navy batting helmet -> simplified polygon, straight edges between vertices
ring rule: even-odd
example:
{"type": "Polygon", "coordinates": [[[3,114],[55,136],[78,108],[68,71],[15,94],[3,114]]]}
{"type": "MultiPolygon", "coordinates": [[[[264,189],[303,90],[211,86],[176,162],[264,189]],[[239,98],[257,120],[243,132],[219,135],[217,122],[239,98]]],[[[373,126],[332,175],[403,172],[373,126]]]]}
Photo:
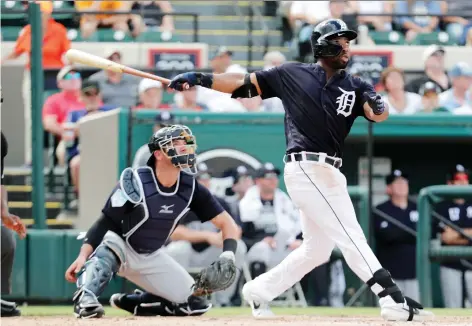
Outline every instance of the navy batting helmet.
{"type": "MultiPolygon", "coordinates": [[[[151,153],[160,150],[170,159],[172,164],[177,167],[188,173],[193,174],[197,173],[196,160],[196,150],[197,146],[195,137],[189,127],[182,125],[173,125],[162,128],[153,134],[148,144],[149,149],[151,153]],[[176,140],[183,140],[184,144],[175,144],[176,140]]],[[[149,166],[154,160],[154,155],[152,155],[148,162],[149,166]]]]}
{"type": "Polygon", "coordinates": [[[357,38],[357,32],[350,30],[347,26],[345,22],[339,19],[328,19],[318,24],[314,29],[311,36],[311,43],[315,59],[323,57],[334,57],[340,54],[342,50],[342,46],[330,40],[340,37],[346,37],[350,40],[353,40],[357,38]]]}

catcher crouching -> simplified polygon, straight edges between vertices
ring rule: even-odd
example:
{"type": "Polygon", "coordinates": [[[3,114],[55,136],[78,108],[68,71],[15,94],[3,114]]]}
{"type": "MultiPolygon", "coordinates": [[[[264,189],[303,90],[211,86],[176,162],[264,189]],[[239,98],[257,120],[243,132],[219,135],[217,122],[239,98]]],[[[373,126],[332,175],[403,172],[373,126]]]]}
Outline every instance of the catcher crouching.
{"type": "Polygon", "coordinates": [[[79,255],[67,270],[65,276],[68,281],[77,283],[77,289],[73,297],[75,315],[79,318],[101,318],[104,314],[104,310],[98,299],[112,278],[116,274],[129,280],[144,290],[128,294],[114,294],[110,300],[112,306],[128,311],[136,316],[191,316],[202,315],[211,308],[211,304],[206,301],[205,296],[213,292],[227,289],[235,280],[236,272],[235,255],[239,230],[233,219],[222,207],[206,188],[197,182],[194,177],[196,170],[196,140],[189,127],[181,125],[172,125],[161,129],[152,135],[148,145],[152,155],[146,166],[135,169],[127,168],[122,172],[119,184],[114,188],[99,217],[86,234],[79,255]],[[217,260],[199,273],[195,279],[180,265],[161,249],[186,213],[191,209],[202,222],[210,221],[223,232],[223,252],[217,260]]]}

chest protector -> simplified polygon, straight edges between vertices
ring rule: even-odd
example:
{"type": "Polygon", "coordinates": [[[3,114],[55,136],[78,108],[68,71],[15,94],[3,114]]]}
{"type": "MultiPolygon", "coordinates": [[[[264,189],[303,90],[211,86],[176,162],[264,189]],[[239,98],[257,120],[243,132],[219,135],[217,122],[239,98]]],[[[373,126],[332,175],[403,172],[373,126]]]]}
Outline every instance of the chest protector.
{"type": "Polygon", "coordinates": [[[174,191],[170,193],[163,192],[158,185],[152,169],[148,167],[142,167],[135,170],[133,174],[137,185],[140,188],[141,196],[140,204],[143,212],[142,219],[133,225],[124,235],[127,242],[138,254],[149,254],[161,248],[166,242],[180,221],[190,209],[189,206],[192,200],[195,188],[195,179],[189,175],[181,172],[174,191]]]}

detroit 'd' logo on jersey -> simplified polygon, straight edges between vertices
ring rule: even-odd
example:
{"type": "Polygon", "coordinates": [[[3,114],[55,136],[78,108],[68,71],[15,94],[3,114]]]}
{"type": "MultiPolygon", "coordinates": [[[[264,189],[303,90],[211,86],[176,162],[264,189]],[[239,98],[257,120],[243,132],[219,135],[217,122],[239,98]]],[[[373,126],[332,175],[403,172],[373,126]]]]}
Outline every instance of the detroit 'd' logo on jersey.
{"type": "Polygon", "coordinates": [[[337,112],[338,116],[340,114],[346,117],[350,116],[352,113],[353,108],[356,100],[355,91],[347,91],[343,89],[340,87],[337,88],[343,93],[341,95],[336,98],[336,102],[338,105],[337,112]]]}

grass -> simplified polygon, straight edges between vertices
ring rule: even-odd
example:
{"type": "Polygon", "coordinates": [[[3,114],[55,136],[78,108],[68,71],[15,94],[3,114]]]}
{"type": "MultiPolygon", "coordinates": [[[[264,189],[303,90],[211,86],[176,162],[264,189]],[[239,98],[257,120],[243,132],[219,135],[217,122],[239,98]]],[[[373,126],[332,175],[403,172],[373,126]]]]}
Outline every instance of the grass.
{"type": "MultiPolygon", "coordinates": [[[[307,315],[330,316],[342,317],[353,316],[379,316],[379,308],[332,308],[320,307],[298,308],[284,308],[276,307],[272,310],[279,315],[307,315]]],[[[68,316],[72,315],[72,306],[25,306],[21,308],[23,316],[68,316]]],[[[215,308],[205,315],[211,317],[246,316],[250,316],[250,308],[245,308],[234,307],[230,308],[215,308]]],[[[431,309],[438,316],[472,316],[472,309],[431,309]]],[[[123,311],[107,307],[106,310],[106,315],[110,317],[129,316],[129,314],[123,311]]]]}

